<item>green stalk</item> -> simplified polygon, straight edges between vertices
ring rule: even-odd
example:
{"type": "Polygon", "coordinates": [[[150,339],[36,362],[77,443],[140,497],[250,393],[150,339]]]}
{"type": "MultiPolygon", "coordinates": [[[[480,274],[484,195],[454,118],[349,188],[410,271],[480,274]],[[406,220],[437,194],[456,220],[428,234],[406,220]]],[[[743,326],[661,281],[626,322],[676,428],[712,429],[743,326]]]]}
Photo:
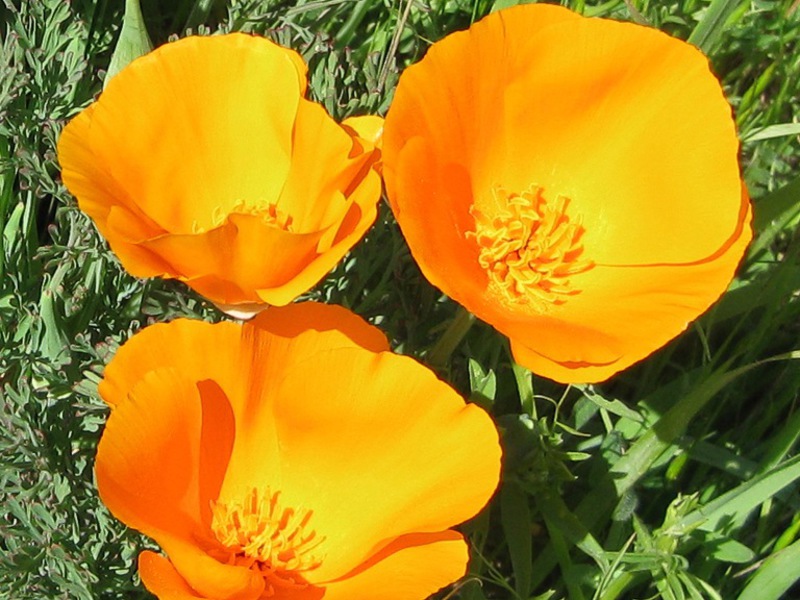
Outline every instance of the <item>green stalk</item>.
{"type": "Polygon", "coordinates": [[[440,368],[446,365],[452,354],[468,332],[475,321],[475,317],[464,308],[459,306],[458,311],[446,330],[427,355],[427,363],[434,368],[440,368]]]}

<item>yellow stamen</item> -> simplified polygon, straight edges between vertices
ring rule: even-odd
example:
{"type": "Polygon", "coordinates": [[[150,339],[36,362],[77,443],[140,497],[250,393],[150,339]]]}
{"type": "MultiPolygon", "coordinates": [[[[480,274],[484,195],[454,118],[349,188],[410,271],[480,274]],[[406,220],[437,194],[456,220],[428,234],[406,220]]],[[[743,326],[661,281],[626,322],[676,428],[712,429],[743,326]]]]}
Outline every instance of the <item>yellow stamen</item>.
{"type": "Polygon", "coordinates": [[[313,512],[307,509],[283,508],[279,500],[280,492],[272,493],[267,489],[264,493],[254,489],[241,499],[222,503],[212,503],[212,513],[211,530],[222,547],[217,558],[227,563],[245,567],[258,571],[265,578],[264,598],[274,597],[277,589],[302,589],[308,585],[303,578],[302,573],[315,569],[322,564],[322,560],[312,552],[323,541],[309,525],[313,512]]]}
{"type": "Polygon", "coordinates": [[[579,219],[571,220],[567,213],[569,199],[559,195],[554,203],[544,198],[542,188],[534,187],[517,195],[497,186],[492,192],[501,208],[491,218],[473,206],[469,211],[475,220],[475,231],[466,232],[467,239],[475,239],[479,249],[478,262],[487,274],[492,288],[500,291],[505,298],[516,303],[527,303],[535,299],[556,304],[565,302],[567,296],[579,293],[570,280],[570,276],[587,271],[594,266],[593,262],[582,257],[584,250],[581,239],[585,231],[579,219]]]}
{"type": "Polygon", "coordinates": [[[199,222],[195,221],[192,228],[193,233],[200,233],[217,227],[223,224],[228,217],[232,214],[241,214],[257,216],[270,226],[291,232],[293,231],[293,220],[292,216],[279,209],[276,203],[266,203],[240,199],[235,202],[233,206],[223,210],[223,208],[218,206],[213,210],[210,227],[201,226],[199,222]]]}

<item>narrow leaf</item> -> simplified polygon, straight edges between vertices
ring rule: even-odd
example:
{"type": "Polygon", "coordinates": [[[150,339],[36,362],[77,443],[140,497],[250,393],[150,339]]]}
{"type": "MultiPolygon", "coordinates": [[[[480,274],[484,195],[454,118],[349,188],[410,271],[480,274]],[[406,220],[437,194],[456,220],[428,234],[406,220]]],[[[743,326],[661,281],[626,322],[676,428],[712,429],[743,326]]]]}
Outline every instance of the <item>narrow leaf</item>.
{"type": "Polygon", "coordinates": [[[782,123],[763,127],[752,131],[741,140],[744,142],[753,142],[780,137],[800,135],[800,123],[782,123]]]}
{"type": "Polygon", "coordinates": [[[126,66],[135,59],[151,51],[153,46],[147,32],[140,6],[139,0],[126,0],[123,23],[118,41],[111,59],[104,83],[105,88],[111,79],[126,66]]]}
{"type": "Polygon", "coordinates": [[[800,580],[800,541],[796,541],[785,549],[768,557],[739,596],[737,600],[778,600],[796,581],[800,580]]]}
{"type": "Polygon", "coordinates": [[[503,530],[509,549],[514,575],[516,593],[522,598],[528,598],[530,591],[532,555],[531,517],[527,494],[516,484],[510,482],[501,489],[500,497],[501,521],[503,530]]]}
{"type": "Polygon", "coordinates": [[[727,21],[730,17],[742,3],[742,0],[713,0],[688,39],[689,43],[693,44],[707,54],[720,37],[727,21]]]}

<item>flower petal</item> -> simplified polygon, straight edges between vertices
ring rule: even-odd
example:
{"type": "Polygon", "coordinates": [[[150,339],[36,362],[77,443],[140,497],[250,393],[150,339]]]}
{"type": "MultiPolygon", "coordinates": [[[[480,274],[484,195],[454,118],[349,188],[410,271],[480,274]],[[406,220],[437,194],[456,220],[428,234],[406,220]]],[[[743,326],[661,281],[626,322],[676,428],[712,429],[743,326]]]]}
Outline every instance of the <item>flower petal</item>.
{"type": "Polygon", "coordinates": [[[309,232],[323,230],[340,221],[349,207],[347,192],[363,178],[363,166],[369,167],[369,159],[372,153],[372,148],[353,154],[355,141],[349,132],[332,119],[321,105],[302,99],[298,107],[293,137],[292,157],[290,170],[279,200],[279,208],[292,216],[292,226],[296,232],[309,232]]]}
{"type": "Polygon", "coordinates": [[[365,137],[351,127],[338,125],[319,104],[305,100],[306,67],[299,55],[260,37],[237,33],[206,37],[189,37],[163,46],[133,62],[113,79],[100,98],[67,126],[58,148],[66,185],[78,196],[79,205],[93,218],[128,271],[140,277],[160,276],[180,279],[231,314],[251,314],[268,303],[284,305],[317,284],[366,231],[375,218],[381,190],[377,144],[379,118],[359,120],[365,137]]]}
{"type": "MultiPolygon", "coordinates": [[[[194,227],[210,228],[215,213],[227,214],[242,198],[276,201],[290,164],[292,127],[306,76],[301,60],[268,40],[243,34],[184,38],[134,61],[111,81],[94,108],[88,137],[93,153],[119,187],[128,193],[115,201],[135,203],[165,230],[190,233],[194,227]]],[[[70,165],[70,156],[61,156],[62,164],[70,165]]]]}
{"type": "Polygon", "coordinates": [[[362,140],[362,146],[369,146],[381,148],[384,122],[382,117],[374,115],[359,116],[349,117],[342,122],[342,126],[356,136],[362,140]]]}
{"type": "MultiPolygon", "coordinates": [[[[524,55],[527,62],[503,85],[505,108],[501,134],[505,146],[475,158],[476,168],[492,173],[492,183],[520,192],[534,185],[542,186],[546,194],[570,197],[572,215],[581,219],[586,231],[582,240],[587,254],[596,263],[615,265],[663,263],[691,263],[711,256],[730,239],[739,226],[740,182],[737,136],[730,106],[704,55],[694,47],[652,28],[602,19],[576,19],[549,27],[538,34],[536,46],[524,55]]],[[[495,20],[494,28],[508,27],[508,17],[495,20]]],[[[516,39],[509,30],[507,48],[516,39]]],[[[533,20],[537,11],[526,11],[533,20]]]]}
{"type": "Polygon", "coordinates": [[[313,302],[303,302],[279,308],[272,308],[262,313],[253,321],[245,325],[246,330],[252,328],[289,340],[291,351],[301,356],[310,357],[314,352],[339,348],[357,346],[375,353],[389,351],[389,343],[384,333],[378,328],[366,322],[363,318],[340,306],[313,302]]]}
{"type": "Polygon", "coordinates": [[[139,574],[147,590],[162,600],[214,600],[203,596],[200,596],[188,585],[168,559],[151,551],[144,551],[139,554],[138,565],[139,574]]]}
{"type": "Polygon", "coordinates": [[[479,267],[476,248],[465,243],[466,232],[474,229],[474,220],[469,214],[472,195],[471,174],[459,164],[441,162],[430,141],[422,137],[412,137],[402,148],[393,160],[389,145],[391,129],[387,129],[384,174],[391,207],[413,256],[426,278],[446,294],[456,299],[473,312],[480,315],[472,306],[482,304],[487,281],[486,273],[479,267]],[[397,174],[390,176],[390,168],[397,174]]]}
{"type": "Polygon", "coordinates": [[[197,544],[181,538],[166,535],[154,538],[169,557],[176,570],[198,594],[217,600],[257,600],[261,597],[265,587],[264,579],[259,573],[242,566],[237,566],[221,563],[209,555],[197,544]]]}
{"type": "Polygon", "coordinates": [[[280,307],[272,307],[245,325],[227,322],[213,324],[187,319],[152,325],[135,334],[120,347],[106,368],[98,389],[102,398],[112,406],[124,402],[129,391],[149,372],[164,368],[174,368],[189,381],[211,380],[217,383],[235,405],[246,395],[250,380],[261,380],[266,376],[275,377],[286,362],[305,359],[319,352],[337,348],[359,346],[374,352],[389,350],[388,340],[379,329],[343,307],[311,302],[306,302],[280,307]]]}
{"type": "Polygon", "coordinates": [[[375,220],[378,211],[374,199],[380,196],[381,180],[378,174],[373,171],[366,175],[361,183],[351,194],[349,200],[349,209],[338,227],[329,229],[320,239],[318,249],[320,253],[292,278],[283,284],[256,290],[258,297],[268,304],[275,306],[284,306],[293,300],[301,293],[310,289],[319,282],[364,235],[375,220]]]}
{"type": "Polygon", "coordinates": [[[539,320],[524,325],[502,324],[502,330],[514,332],[511,343],[515,360],[535,372],[565,383],[601,381],[639,361],[686,329],[689,323],[718,299],[731,279],[751,238],[749,203],[746,203],[747,215],[736,241],[715,259],[691,265],[671,265],[632,267],[598,267],[585,275],[591,279],[582,284],[585,291],[573,297],[558,316],[564,320],[551,325],[553,333],[549,338],[545,327],[538,329],[539,320]]]}
{"type": "Polygon", "coordinates": [[[106,367],[98,389],[101,396],[107,403],[113,406],[123,403],[132,389],[151,371],[174,368],[183,378],[192,383],[208,379],[215,381],[230,395],[229,383],[238,372],[241,359],[238,350],[242,327],[234,323],[226,322],[213,324],[187,319],[177,319],[169,323],[160,323],[145,328],[134,335],[121,346],[106,367]]]}
{"type": "Polygon", "coordinates": [[[195,383],[173,369],[161,369],[147,373],[132,389],[126,400],[114,406],[98,447],[96,470],[98,490],[106,506],[123,522],[158,540],[164,533],[188,540],[204,530],[210,516],[209,502],[217,497],[233,445],[234,433],[233,415],[226,398],[217,385],[212,382],[195,383]]]}
{"type": "Polygon", "coordinates": [[[218,386],[208,380],[196,384],[172,368],[148,372],[132,390],[127,399],[114,407],[98,447],[96,470],[98,490],[103,501],[117,518],[155,540],[165,550],[176,569],[192,588],[201,594],[217,599],[241,600],[258,598],[264,586],[262,578],[244,568],[223,565],[208,555],[202,545],[209,542],[210,502],[216,499],[226,470],[234,439],[234,423],[230,405],[218,386]]]}
{"type": "Polygon", "coordinates": [[[467,545],[459,532],[445,531],[440,533],[412,534],[400,537],[351,573],[337,581],[326,584],[325,600],[349,600],[374,597],[378,589],[382,600],[423,600],[443,587],[464,576],[469,556],[467,545]]]}
{"type": "Polygon", "coordinates": [[[383,155],[387,192],[394,214],[423,273],[435,286],[510,337],[516,360],[543,375],[565,381],[608,376],[645,356],[679,333],[720,295],[731,279],[749,238],[749,199],[742,193],[737,155],[738,143],[731,111],[705,57],[692,46],[645,27],[599,19],[584,19],[562,8],[536,4],[501,11],[433,45],[423,60],[404,71],[386,121],[383,155]],[[533,235],[537,214],[513,224],[506,212],[508,195],[496,193],[500,188],[511,194],[541,193],[551,214],[563,210],[560,232],[577,227],[573,246],[547,246],[546,233],[533,235]],[[512,224],[519,230],[530,226],[524,252],[504,281],[514,257],[497,244],[497,256],[488,256],[486,239],[502,243],[512,224]],[[479,219],[489,224],[481,246],[477,241],[479,219]]]}
{"type": "Polygon", "coordinates": [[[96,105],[91,105],[66,125],[58,141],[58,154],[63,182],[78,199],[81,209],[93,218],[101,234],[111,241],[114,250],[126,265],[131,264],[138,275],[146,276],[159,275],[168,271],[169,267],[155,255],[142,251],[125,240],[150,237],[164,233],[161,228],[129,201],[125,192],[110,175],[86,142],[90,134],[93,113],[96,105]]]}
{"type": "Polygon", "coordinates": [[[376,355],[355,347],[315,354],[312,359],[288,365],[244,419],[237,419],[240,429],[220,498],[240,497],[255,483],[281,491],[285,505],[312,509],[312,526],[324,540],[318,551],[326,556],[321,567],[308,574],[312,583],[339,578],[376,554],[396,537],[411,533],[438,532],[472,517],[487,503],[499,480],[500,454],[497,433],[490,418],[476,405],[466,405],[460,396],[413,359],[386,353],[376,355]],[[259,466],[254,465],[252,456],[259,456],[259,466]]]}
{"type": "MultiPolygon", "coordinates": [[[[208,295],[206,290],[199,286],[200,276],[213,276],[212,281],[233,281],[240,290],[254,290],[287,284],[310,263],[317,258],[317,246],[324,231],[302,234],[295,234],[267,224],[260,217],[253,215],[231,214],[222,226],[200,234],[169,234],[143,242],[142,247],[155,253],[171,265],[173,271],[180,274],[179,278],[190,282],[200,294],[208,295]]],[[[242,297],[208,296],[224,304],[259,301],[259,296],[253,291],[249,291],[242,297]]],[[[308,289],[298,289],[293,285],[291,300],[308,289]]]]}

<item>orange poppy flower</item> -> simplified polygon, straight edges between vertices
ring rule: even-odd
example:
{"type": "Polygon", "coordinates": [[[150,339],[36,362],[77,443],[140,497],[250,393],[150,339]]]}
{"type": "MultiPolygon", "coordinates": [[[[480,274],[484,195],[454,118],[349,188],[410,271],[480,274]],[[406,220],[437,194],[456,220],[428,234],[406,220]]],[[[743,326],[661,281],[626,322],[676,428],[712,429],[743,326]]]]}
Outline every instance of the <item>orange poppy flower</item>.
{"type": "Polygon", "coordinates": [[[459,395],[414,359],[390,353],[384,335],[344,308],[311,303],[268,309],[244,325],[230,322],[215,324],[183,319],[146,328],[124,344],[107,368],[99,392],[113,408],[98,448],[96,472],[100,496],[116,517],[157,541],[168,557],[145,550],[139,557],[139,572],[146,587],[161,599],[232,599],[421,600],[465,573],[469,553],[462,535],[448,528],[471,517],[485,505],[499,481],[500,453],[497,433],[488,415],[475,405],[467,405],[459,395]]]}
{"type": "Polygon", "coordinates": [[[372,167],[379,158],[378,141],[383,121],[377,117],[356,117],[337,124],[321,106],[306,99],[306,66],[298,55],[263,38],[241,34],[190,38],[167,44],[133,62],[114,77],[100,97],[66,126],[57,146],[64,184],[78,199],[79,207],[91,216],[127,270],[137,277],[157,276],[180,279],[230,313],[246,317],[269,305],[285,305],[317,283],[364,234],[374,220],[381,191],[380,175],[372,167]]]}
{"type": "Polygon", "coordinates": [[[384,127],[383,170],[390,203],[411,250],[426,277],[447,294],[509,337],[515,360],[535,372],[561,382],[599,382],[643,358],[680,333],[726,289],[750,239],[750,203],[739,174],[737,136],[729,107],[705,57],[695,48],[651,28],[608,20],[584,18],[556,5],[524,5],[494,13],[470,28],[433,44],[425,58],[403,72],[384,127]]]}

